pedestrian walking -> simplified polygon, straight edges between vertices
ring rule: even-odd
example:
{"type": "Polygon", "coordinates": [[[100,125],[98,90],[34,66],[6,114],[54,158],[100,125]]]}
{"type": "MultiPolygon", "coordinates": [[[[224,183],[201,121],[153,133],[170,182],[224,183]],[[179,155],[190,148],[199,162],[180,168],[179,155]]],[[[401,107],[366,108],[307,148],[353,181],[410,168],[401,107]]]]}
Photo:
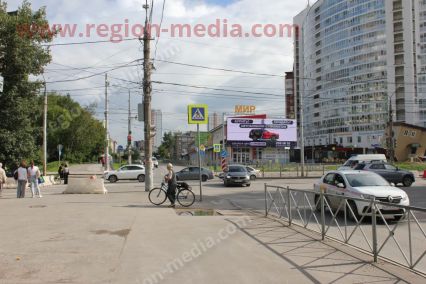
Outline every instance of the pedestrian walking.
{"type": "Polygon", "coordinates": [[[20,167],[16,170],[18,184],[17,189],[17,198],[25,198],[25,191],[28,180],[28,176],[27,165],[25,160],[24,160],[20,163],[20,167]]]}
{"type": "Polygon", "coordinates": [[[34,161],[31,161],[31,164],[29,168],[28,169],[28,175],[30,183],[30,186],[32,194],[32,198],[35,198],[37,195],[40,199],[42,197],[40,189],[38,180],[40,177],[41,176],[40,171],[38,167],[34,165],[34,161]]]}
{"type": "Polygon", "coordinates": [[[2,195],[2,191],[5,184],[7,180],[6,172],[5,171],[2,167],[3,166],[1,162],[0,165],[0,198],[2,195]]]}
{"type": "Polygon", "coordinates": [[[65,164],[63,170],[64,184],[66,185],[68,184],[68,180],[69,172],[68,164],[65,164]]]}
{"type": "Polygon", "coordinates": [[[173,166],[170,162],[167,166],[168,173],[165,177],[165,179],[168,184],[167,196],[169,200],[171,203],[170,207],[175,207],[176,192],[177,184],[176,175],[173,169],[173,166]]]}

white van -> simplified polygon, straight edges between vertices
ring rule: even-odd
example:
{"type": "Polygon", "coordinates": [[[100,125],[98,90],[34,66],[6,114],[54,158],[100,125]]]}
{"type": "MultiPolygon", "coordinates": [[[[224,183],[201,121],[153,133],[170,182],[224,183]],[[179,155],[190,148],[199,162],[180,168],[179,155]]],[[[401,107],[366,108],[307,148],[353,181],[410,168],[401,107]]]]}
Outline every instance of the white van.
{"type": "Polygon", "coordinates": [[[352,169],[358,164],[362,162],[369,162],[374,161],[383,162],[387,162],[386,156],[383,154],[358,154],[360,155],[355,155],[351,157],[345,162],[343,166],[338,169],[339,170],[348,170],[352,169]]]}

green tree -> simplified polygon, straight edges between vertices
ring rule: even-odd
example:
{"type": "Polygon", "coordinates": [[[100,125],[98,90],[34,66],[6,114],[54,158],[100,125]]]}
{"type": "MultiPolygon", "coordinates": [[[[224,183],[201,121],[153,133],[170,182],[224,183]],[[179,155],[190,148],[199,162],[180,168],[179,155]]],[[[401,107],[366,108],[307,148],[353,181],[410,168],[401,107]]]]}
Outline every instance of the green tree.
{"type": "Polygon", "coordinates": [[[48,99],[48,157],[50,162],[58,159],[57,145],[61,144],[64,148],[63,153],[66,160],[74,163],[97,161],[97,159],[103,152],[105,136],[105,130],[102,123],[94,118],[87,107],[83,108],[76,102],[71,99],[70,96],[61,96],[57,94],[49,94],[48,99]]]}
{"type": "Polygon", "coordinates": [[[174,151],[176,140],[175,134],[171,132],[166,132],[164,135],[162,143],[158,149],[158,155],[163,158],[170,159],[172,158],[172,155],[174,151]]]}
{"type": "Polygon", "coordinates": [[[6,3],[0,0],[0,73],[4,78],[4,91],[0,95],[0,160],[9,165],[23,158],[30,159],[39,159],[41,141],[42,125],[40,121],[42,109],[37,95],[43,83],[39,81],[30,81],[30,75],[38,76],[43,73],[43,69],[51,60],[50,52],[41,45],[52,41],[54,35],[37,27],[44,27],[48,25],[46,18],[46,10],[42,8],[36,11],[32,11],[29,1],[24,1],[16,13],[8,13],[6,3]],[[22,29],[29,32],[23,34],[22,29]]]}

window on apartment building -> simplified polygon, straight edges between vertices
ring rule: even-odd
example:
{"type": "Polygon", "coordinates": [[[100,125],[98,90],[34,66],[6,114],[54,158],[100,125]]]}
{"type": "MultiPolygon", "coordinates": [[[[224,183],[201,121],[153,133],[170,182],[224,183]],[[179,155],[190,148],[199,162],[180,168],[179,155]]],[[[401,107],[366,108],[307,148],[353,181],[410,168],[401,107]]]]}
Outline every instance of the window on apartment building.
{"type": "Polygon", "coordinates": [[[362,137],[360,136],[359,135],[357,139],[358,143],[361,143],[362,141],[362,137]]]}
{"type": "Polygon", "coordinates": [[[404,136],[408,136],[409,134],[409,130],[405,130],[404,132],[404,136]]]}
{"type": "Polygon", "coordinates": [[[352,137],[347,137],[347,143],[352,143],[352,137]]]}

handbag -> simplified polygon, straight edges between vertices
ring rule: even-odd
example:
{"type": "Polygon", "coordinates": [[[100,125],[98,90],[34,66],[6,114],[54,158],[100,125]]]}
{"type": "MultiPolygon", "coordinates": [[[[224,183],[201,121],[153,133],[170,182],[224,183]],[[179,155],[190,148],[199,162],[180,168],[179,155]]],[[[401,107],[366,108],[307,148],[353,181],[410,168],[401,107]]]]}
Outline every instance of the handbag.
{"type": "Polygon", "coordinates": [[[43,184],[45,181],[43,176],[40,176],[38,179],[38,183],[41,184],[43,184]]]}

